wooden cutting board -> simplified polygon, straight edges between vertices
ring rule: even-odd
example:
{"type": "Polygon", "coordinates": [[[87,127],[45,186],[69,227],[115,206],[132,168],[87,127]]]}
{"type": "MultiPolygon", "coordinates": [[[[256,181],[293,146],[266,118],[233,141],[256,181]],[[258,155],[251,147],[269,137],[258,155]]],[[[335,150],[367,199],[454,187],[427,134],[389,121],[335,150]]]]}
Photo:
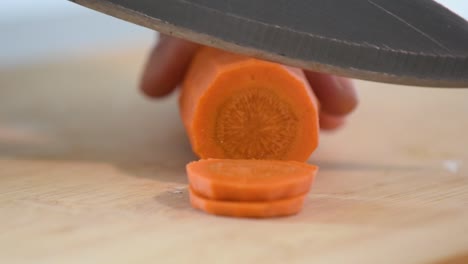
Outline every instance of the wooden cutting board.
{"type": "Polygon", "coordinates": [[[314,263],[458,263],[468,263],[468,90],[427,89],[362,82],[357,82],[361,95],[361,106],[353,115],[346,128],[335,133],[323,133],[320,147],[309,161],[320,166],[321,170],[301,214],[286,219],[252,220],[215,217],[192,209],[188,202],[184,165],[194,158],[179,119],[175,95],[160,101],[147,100],[137,90],[137,80],[146,52],[133,51],[128,53],[89,56],[74,60],[0,71],[0,263],[314,263]]]}

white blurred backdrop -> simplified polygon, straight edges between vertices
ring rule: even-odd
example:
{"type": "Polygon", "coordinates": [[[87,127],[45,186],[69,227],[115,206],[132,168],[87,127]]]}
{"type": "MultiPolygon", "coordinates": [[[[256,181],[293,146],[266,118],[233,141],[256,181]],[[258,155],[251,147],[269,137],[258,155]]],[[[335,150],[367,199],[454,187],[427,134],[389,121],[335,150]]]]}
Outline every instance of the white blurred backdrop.
{"type": "Polygon", "coordinates": [[[148,48],[153,44],[156,38],[154,31],[105,15],[65,0],[2,0],[0,4],[0,67],[9,67],[20,64],[40,63],[46,60],[54,60],[96,52],[133,48],[137,47],[148,48]]]}
{"type": "MultiPolygon", "coordinates": [[[[80,6],[65,0],[2,0],[0,4],[0,67],[7,67],[27,63],[38,63],[48,60],[62,59],[71,56],[80,56],[85,53],[116,49],[124,49],[136,46],[143,49],[149,48],[155,42],[155,34],[151,30],[107,16],[80,6]]],[[[468,20],[468,0],[437,0],[439,2],[468,20]]]]}

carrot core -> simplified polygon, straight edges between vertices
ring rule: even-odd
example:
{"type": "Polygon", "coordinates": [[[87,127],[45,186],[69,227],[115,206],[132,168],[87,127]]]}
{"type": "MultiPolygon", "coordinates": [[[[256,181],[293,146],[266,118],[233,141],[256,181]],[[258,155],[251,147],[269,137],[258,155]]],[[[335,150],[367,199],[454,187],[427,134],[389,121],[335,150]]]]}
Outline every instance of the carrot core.
{"type": "Polygon", "coordinates": [[[215,135],[218,143],[228,157],[238,159],[279,159],[285,155],[295,138],[296,134],[298,120],[288,103],[281,100],[279,96],[266,88],[248,88],[232,96],[220,107],[216,121],[216,128],[215,135]]]}

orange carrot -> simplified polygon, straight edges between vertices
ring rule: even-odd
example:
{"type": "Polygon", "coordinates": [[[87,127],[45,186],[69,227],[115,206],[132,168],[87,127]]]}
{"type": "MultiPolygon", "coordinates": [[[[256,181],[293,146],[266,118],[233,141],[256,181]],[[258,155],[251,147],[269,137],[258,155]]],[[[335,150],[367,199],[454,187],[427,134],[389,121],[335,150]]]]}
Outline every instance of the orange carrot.
{"type": "Polygon", "coordinates": [[[211,214],[226,216],[241,217],[258,218],[275,217],[293,215],[301,211],[304,201],[305,195],[282,200],[259,202],[243,202],[223,201],[206,199],[197,194],[191,188],[189,191],[190,201],[193,207],[211,214]]]}
{"type": "Polygon", "coordinates": [[[269,201],[290,198],[305,194],[309,191],[315,175],[318,169],[316,166],[294,161],[264,160],[240,160],[218,159],[207,159],[189,163],[186,167],[190,186],[195,192],[201,196],[209,199],[229,201],[269,201]]]}
{"type": "Polygon", "coordinates": [[[238,55],[212,48],[204,47],[195,56],[184,81],[180,99],[180,112],[194,152],[201,158],[254,159],[288,160],[305,161],[317,147],[319,134],[317,102],[301,70],[275,63],[238,55]]]}

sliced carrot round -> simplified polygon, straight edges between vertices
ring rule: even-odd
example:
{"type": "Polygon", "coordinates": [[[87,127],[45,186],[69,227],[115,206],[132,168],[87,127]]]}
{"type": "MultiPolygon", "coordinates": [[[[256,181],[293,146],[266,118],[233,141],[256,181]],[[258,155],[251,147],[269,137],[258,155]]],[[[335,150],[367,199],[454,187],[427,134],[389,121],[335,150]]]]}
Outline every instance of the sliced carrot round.
{"type": "Polygon", "coordinates": [[[277,217],[293,215],[299,213],[302,209],[305,198],[305,195],[287,199],[274,201],[254,202],[243,202],[223,201],[206,199],[198,194],[190,188],[189,189],[190,201],[192,206],[205,212],[216,215],[236,217],[257,218],[277,217]]]}
{"type": "Polygon", "coordinates": [[[306,161],[318,144],[319,131],[317,102],[307,81],[304,76],[302,70],[271,62],[235,54],[211,48],[205,46],[195,56],[184,80],[180,98],[180,112],[194,152],[201,158],[252,159],[266,159],[306,161]]]}
{"type": "Polygon", "coordinates": [[[210,199],[232,201],[269,201],[294,197],[305,194],[309,191],[318,167],[304,163],[293,161],[265,160],[246,160],[212,159],[207,159],[189,163],[186,167],[188,177],[191,188],[201,196],[210,199]]]}

